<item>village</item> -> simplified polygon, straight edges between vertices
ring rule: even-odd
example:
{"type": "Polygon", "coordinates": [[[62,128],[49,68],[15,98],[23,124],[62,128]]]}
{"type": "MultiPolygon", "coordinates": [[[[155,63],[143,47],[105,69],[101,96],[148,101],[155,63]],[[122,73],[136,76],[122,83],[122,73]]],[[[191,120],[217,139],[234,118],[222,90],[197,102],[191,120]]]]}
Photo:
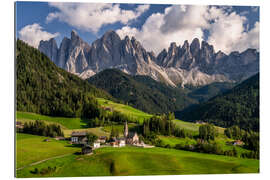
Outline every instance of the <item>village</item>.
{"type": "Polygon", "coordinates": [[[137,132],[130,132],[129,133],[127,121],[124,126],[124,137],[117,137],[119,138],[113,137],[113,138],[109,140],[107,136],[102,136],[98,137],[98,139],[94,141],[92,145],[88,144],[87,133],[88,132],[75,132],[77,131],[72,132],[71,136],[70,141],[71,144],[80,145],[82,146],[82,154],[90,154],[95,149],[103,147],[125,147],[126,145],[139,147],[146,148],[150,148],[155,147],[147,144],[146,144],[141,140],[140,140],[138,135],[137,132]]]}

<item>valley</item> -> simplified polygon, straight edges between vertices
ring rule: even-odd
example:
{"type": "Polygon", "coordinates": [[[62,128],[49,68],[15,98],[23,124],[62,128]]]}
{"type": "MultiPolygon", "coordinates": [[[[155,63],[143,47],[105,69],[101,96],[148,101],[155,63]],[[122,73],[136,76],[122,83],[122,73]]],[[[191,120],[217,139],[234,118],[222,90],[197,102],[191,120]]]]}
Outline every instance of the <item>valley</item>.
{"type": "Polygon", "coordinates": [[[205,42],[199,43],[195,38],[190,47],[187,41],[182,47],[172,44],[168,51],[164,51],[156,57],[151,53],[147,52],[135,38],[121,40],[115,32],[111,31],[107,32],[90,46],[81,39],[76,32],[72,31],[70,39],[64,38],[59,50],[53,40],[40,42],[39,50],[29,46],[18,38],[16,56],[17,63],[16,100],[16,177],[51,177],[131,175],[150,175],[240,173],[259,173],[259,74],[257,73],[258,53],[250,49],[242,53],[222,54],[223,64],[216,63],[217,72],[213,72],[209,67],[221,56],[220,52],[215,53],[212,46],[205,42]],[[227,64],[236,69],[242,68],[240,73],[234,71],[230,73],[220,67],[227,64]],[[100,65],[94,66],[96,57],[104,57],[100,65]],[[185,56],[195,61],[193,65],[187,66],[185,56]],[[232,59],[236,56],[240,59],[238,64],[231,64],[232,59]],[[80,56],[74,56],[74,49],[79,52],[80,56]],[[208,60],[212,62],[206,65],[202,60],[208,60]],[[66,52],[69,57],[65,56],[60,52],[66,52]],[[110,46],[113,40],[116,46],[110,46]],[[76,63],[68,58],[72,56],[76,63]],[[136,55],[131,55],[131,48],[136,55]],[[159,163],[166,160],[167,164],[159,163]],[[125,66],[125,60],[130,63],[125,66]],[[202,67],[208,67],[208,72],[202,67]],[[120,62],[116,61],[117,56],[120,62]],[[138,68],[138,63],[142,69],[138,68]]]}
{"type": "MultiPolygon", "coordinates": [[[[74,153],[63,157],[54,159],[35,165],[17,171],[17,177],[40,177],[40,175],[36,175],[32,173],[36,168],[40,170],[43,168],[52,167],[56,167],[56,171],[51,173],[42,175],[41,177],[55,177],[88,176],[135,175],[158,175],[181,174],[213,174],[220,173],[224,174],[231,173],[254,173],[258,172],[259,162],[258,160],[250,159],[245,159],[225,156],[205,154],[164,148],[156,148],[146,149],[133,147],[113,148],[102,148],[95,150],[93,155],[87,156],[73,154],[80,151],[80,148],[65,147],[69,149],[68,153],[74,153]],[[166,160],[166,165],[159,163],[163,161],[166,160]]],[[[34,152],[36,152],[41,149],[43,144],[49,147],[42,150],[49,151],[45,154],[47,159],[50,150],[54,146],[52,142],[42,142],[42,138],[31,136],[32,137],[27,137],[29,141],[33,140],[37,143],[34,152]]],[[[17,137],[18,143],[21,143],[22,138],[26,139],[25,135],[19,135],[17,137]]],[[[18,162],[25,161],[28,156],[21,159],[20,152],[18,162]]],[[[31,148],[35,148],[32,145],[27,151],[31,152],[31,148]]],[[[38,158],[46,158],[42,154],[38,158]]],[[[63,149],[61,153],[67,153],[63,149]]],[[[32,158],[27,162],[33,162],[32,158]]],[[[22,151],[20,146],[18,152],[22,151]]]]}

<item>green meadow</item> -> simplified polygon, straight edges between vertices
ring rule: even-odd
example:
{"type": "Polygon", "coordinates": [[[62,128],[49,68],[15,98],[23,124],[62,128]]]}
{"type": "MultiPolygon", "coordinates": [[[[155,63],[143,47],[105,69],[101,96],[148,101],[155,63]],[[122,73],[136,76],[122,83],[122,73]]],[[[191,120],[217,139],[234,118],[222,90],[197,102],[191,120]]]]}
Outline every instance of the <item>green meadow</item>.
{"type": "Polygon", "coordinates": [[[118,111],[137,120],[141,123],[146,119],[150,118],[152,115],[139,110],[132,107],[131,106],[118,103],[101,98],[97,98],[99,104],[105,107],[109,107],[114,109],[112,110],[118,111]]]}
{"type": "Polygon", "coordinates": [[[64,133],[65,137],[70,137],[73,131],[82,132],[89,132],[94,134],[98,136],[109,136],[110,134],[109,130],[108,132],[104,131],[102,127],[95,127],[97,128],[92,128],[76,129],[68,129],[64,130],[64,133]]]}
{"type": "Polygon", "coordinates": [[[81,149],[79,149],[68,144],[67,141],[58,141],[52,138],[27,134],[20,133],[16,133],[16,169],[30,164],[35,162],[49,158],[66,154],[71,154],[81,149]],[[44,142],[45,138],[51,140],[48,142],[44,142]]]}
{"type": "MultiPolygon", "coordinates": [[[[199,127],[202,125],[190,122],[183,121],[178,119],[176,119],[172,121],[175,123],[176,127],[177,126],[184,129],[194,132],[198,133],[199,131],[199,127]]],[[[224,128],[216,126],[215,126],[217,129],[219,134],[224,134],[224,128]]]]}
{"type": "Polygon", "coordinates": [[[17,111],[16,114],[16,118],[18,121],[31,120],[43,120],[45,121],[59,124],[67,128],[68,129],[78,129],[85,128],[87,124],[82,120],[84,119],[78,118],[74,118],[58,117],[54,117],[42,115],[34,113],[24,112],[17,111]]]}
{"type": "Polygon", "coordinates": [[[42,177],[56,177],[87,176],[114,176],[137,175],[165,175],[198,174],[217,174],[240,173],[258,173],[259,161],[252,159],[243,159],[232,157],[206,154],[163,148],[144,148],[130,147],[116,148],[109,147],[105,148],[96,149],[93,155],[76,155],[74,154],[61,158],[49,160],[43,163],[22,169],[17,171],[17,177],[39,177],[42,175],[38,175],[30,173],[36,168],[39,169],[50,167],[56,167],[56,171],[48,174],[43,175],[42,177]]]}
{"type": "Polygon", "coordinates": [[[195,145],[197,143],[195,139],[185,138],[172,137],[164,136],[158,136],[162,143],[162,145],[170,145],[170,147],[175,147],[176,144],[187,145],[195,145]]]}

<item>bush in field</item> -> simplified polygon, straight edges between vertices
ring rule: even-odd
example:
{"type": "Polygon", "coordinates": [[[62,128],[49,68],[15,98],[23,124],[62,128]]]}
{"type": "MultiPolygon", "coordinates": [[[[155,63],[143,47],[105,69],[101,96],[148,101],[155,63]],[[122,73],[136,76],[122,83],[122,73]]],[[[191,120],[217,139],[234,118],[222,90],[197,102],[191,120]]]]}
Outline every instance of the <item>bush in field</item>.
{"type": "Polygon", "coordinates": [[[48,166],[47,168],[43,168],[40,170],[37,168],[34,169],[34,171],[29,171],[33,174],[39,174],[43,175],[51,173],[56,171],[56,167],[52,167],[48,166]]]}

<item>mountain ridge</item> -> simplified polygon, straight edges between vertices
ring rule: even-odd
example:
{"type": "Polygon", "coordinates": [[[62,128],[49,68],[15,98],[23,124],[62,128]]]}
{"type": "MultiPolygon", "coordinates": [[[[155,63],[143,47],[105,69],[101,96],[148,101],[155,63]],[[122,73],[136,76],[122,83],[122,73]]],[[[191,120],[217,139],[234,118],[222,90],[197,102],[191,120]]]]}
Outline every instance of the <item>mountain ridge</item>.
{"type": "Polygon", "coordinates": [[[188,121],[194,121],[201,120],[209,122],[222,127],[229,127],[233,125],[237,125],[241,128],[246,129],[251,129],[257,131],[259,130],[259,72],[257,74],[249,78],[241,83],[237,85],[233,88],[214,97],[203,103],[188,108],[181,112],[176,113],[176,117],[188,121]]]}
{"type": "Polygon", "coordinates": [[[183,109],[189,105],[197,103],[197,101],[192,99],[187,96],[186,90],[177,88],[173,88],[162,83],[158,82],[154,80],[148,76],[144,76],[140,75],[132,76],[121,71],[117,69],[106,69],[89,78],[87,81],[91,84],[106,91],[111,94],[115,98],[121,100],[124,104],[128,103],[130,105],[145,112],[157,114],[171,112],[177,110],[183,109]]]}
{"type": "Polygon", "coordinates": [[[113,31],[108,31],[100,38],[96,40],[90,45],[82,40],[75,31],[71,31],[71,39],[65,37],[58,49],[54,39],[47,41],[41,41],[38,48],[42,52],[52,59],[55,64],[64,69],[75,74],[84,79],[86,79],[103,70],[109,68],[116,68],[121,70],[126,73],[133,75],[145,75],[149,76],[153,79],[174,87],[187,85],[200,86],[216,82],[237,82],[242,81],[253,75],[259,71],[259,53],[253,49],[248,49],[242,52],[232,52],[228,55],[220,51],[216,53],[213,46],[204,41],[200,42],[196,37],[191,43],[185,41],[182,47],[177,45],[173,41],[167,51],[166,48],[157,55],[152,52],[146,51],[142,44],[133,37],[131,39],[127,36],[121,39],[117,33],[113,31]]]}
{"type": "Polygon", "coordinates": [[[86,113],[90,114],[90,112],[94,114],[96,109],[98,111],[98,105],[96,99],[98,97],[114,100],[114,98],[106,92],[94,86],[74,75],[58,67],[45,55],[36,49],[30,46],[18,39],[16,43],[16,96],[16,109],[19,111],[32,112],[51,116],[74,117],[81,117],[86,113]]]}

